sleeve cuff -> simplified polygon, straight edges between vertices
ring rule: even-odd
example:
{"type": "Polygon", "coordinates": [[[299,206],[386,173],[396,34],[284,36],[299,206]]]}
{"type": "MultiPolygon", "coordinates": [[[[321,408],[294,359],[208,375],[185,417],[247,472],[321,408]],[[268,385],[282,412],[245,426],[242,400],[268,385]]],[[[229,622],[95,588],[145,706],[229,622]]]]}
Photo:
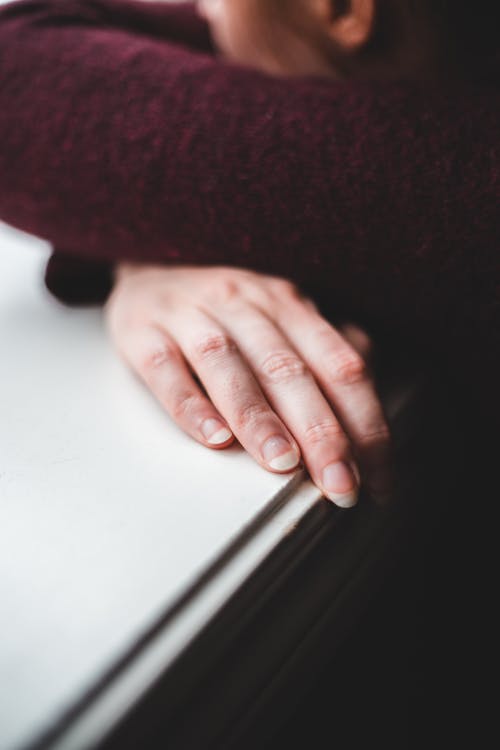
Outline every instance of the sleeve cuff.
{"type": "Polygon", "coordinates": [[[48,290],[62,303],[73,306],[80,306],[101,305],[105,303],[113,287],[113,266],[111,262],[83,259],[55,250],[50,257],[45,272],[45,283],[48,290]]]}

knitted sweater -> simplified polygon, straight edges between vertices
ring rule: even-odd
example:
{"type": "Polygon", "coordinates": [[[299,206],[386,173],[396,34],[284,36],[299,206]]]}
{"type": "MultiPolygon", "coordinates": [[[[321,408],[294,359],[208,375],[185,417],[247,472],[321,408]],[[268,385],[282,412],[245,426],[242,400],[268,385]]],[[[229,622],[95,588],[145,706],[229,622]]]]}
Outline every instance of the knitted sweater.
{"type": "Polygon", "coordinates": [[[50,289],[63,300],[74,303],[103,301],[111,286],[110,267],[119,259],[164,263],[224,264],[254,268],[294,279],[330,311],[348,314],[393,336],[428,342],[475,389],[478,376],[498,381],[500,203],[500,90],[495,77],[437,88],[412,82],[333,81],[317,77],[278,79],[222,60],[214,54],[207,27],[192,6],[122,0],[24,0],[0,8],[0,219],[52,242],[55,250],[45,276],[50,289]]]}

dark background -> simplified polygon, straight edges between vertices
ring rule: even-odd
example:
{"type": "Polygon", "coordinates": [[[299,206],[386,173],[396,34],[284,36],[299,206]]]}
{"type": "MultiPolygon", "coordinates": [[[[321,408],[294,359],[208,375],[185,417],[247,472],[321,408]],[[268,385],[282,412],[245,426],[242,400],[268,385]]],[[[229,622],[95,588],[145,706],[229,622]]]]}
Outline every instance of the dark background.
{"type": "MultiPolygon", "coordinates": [[[[354,631],[336,654],[325,653],[325,664],[301,709],[273,739],[268,748],[337,748],[344,750],[371,748],[395,749],[468,747],[483,748],[497,745],[493,706],[497,701],[497,673],[493,666],[492,615],[498,596],[496,552],[498,548],[496,518],[498,449],[498,438],[494,423],[489,425],[486,417],[470,413],[462,393],[449,393],[442,398],[447,399],[455,422],[449,425],[450,453],[442,463],[438,446],[434,467],[428,471],[430,501],[434,485],[446,494],[441,510],[433,514],[432,503],[411,530],[393,569],[354,631]]],[[[427,416],[428,430],[432,430],[433,414],[427,416]]]]}

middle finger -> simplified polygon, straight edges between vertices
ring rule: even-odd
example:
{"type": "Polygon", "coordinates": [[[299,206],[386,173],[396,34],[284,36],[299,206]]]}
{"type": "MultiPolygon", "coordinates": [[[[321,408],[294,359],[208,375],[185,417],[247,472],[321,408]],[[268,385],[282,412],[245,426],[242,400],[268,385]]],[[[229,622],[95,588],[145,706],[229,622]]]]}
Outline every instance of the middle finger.
{"type": "Polygon", "coordinates": [[[171,310],[164,323],[180,348],[184,356],[198,376],[213,404],[225,419],[243,447],[260,463],[266,468],[276,472],[285,472],[297,467],[300,460],[300,451],[294,438],[270,405],[241,352],[239,345],[229,334],[226,327],[220,324],[204,311],[191,309],[188,313],[185,309],[181,314],[171,310]]]}

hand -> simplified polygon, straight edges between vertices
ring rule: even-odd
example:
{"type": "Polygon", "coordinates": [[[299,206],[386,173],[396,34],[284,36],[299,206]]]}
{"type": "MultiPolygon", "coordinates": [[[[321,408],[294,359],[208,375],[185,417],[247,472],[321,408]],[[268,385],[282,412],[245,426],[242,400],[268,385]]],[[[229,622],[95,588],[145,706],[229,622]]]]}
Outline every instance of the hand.
{"type": "Polygon", "coordinates": [[[124,264],[117,268],[115,286],[106,306],[107,325],[119,351],[182,429],[206,447],[225,448],[236,438],[261,466],[274,472],[287,472],[297,467],[302,457],[311,477],[324,494],[342,508],[356,504],[360,480],[359,466],[371,492],[386,496],[388,489],[389,432],[373,383],[361,353],[370,343],[365,333],[353,327],[343,335],[318,313],[317,308],[288,280],[229,267],[151,266],[124,264]]]}

